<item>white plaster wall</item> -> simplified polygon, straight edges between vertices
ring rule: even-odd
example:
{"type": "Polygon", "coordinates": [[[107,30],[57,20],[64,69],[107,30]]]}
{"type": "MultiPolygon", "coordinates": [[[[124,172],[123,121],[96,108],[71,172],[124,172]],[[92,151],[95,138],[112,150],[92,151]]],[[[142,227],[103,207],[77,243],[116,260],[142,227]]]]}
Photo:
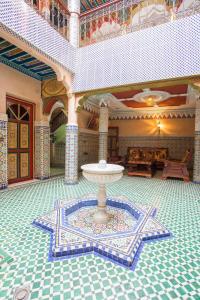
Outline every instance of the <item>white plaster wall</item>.
{"type": "Polygon", "coordinates": [[[0,0],[0,30],[4,31],[11,32],[13,36],[20,37],[20,39],[33,46],[42,53],[49,58],[54,62],[63,66],[70,71],[73,72],[74,70],[75,57],[76,53],[75,48],[52,27],[33,9],[23,0],[0,0]]]}
{"type": "Polygon", "coordinates": [[[78,49],[77,54],[76,74],[74,84],[74,90],[78,92],[138,83],[196,75],[200,75],[200,66],[199,62],[200,48],[200,14],[195,15],[149,28],[134,32],[78,49]]]}

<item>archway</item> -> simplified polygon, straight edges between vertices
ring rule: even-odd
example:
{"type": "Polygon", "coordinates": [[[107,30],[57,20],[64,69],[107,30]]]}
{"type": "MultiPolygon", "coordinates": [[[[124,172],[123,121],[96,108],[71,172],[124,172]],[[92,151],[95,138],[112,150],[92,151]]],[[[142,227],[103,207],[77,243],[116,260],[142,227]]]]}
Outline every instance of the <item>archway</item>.
{"type": "Polygon", "coordinates": [[[49,116],[50,132],[50,176],[52,177],[60,175],[64,175],[65,171],[65,141],[66,131],[67,115],[63,107],[62,103],[57,102],[52,109],[52,110],[49,116]]]}

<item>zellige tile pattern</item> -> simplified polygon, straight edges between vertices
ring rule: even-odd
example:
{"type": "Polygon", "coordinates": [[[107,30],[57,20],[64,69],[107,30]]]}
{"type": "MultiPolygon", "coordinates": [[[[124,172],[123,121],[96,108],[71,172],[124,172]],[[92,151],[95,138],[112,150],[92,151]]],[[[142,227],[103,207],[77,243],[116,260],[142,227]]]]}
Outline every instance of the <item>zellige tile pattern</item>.
{"type": "Polygon", "coordinates": [[[78,300],[107,299],[111,300],[158,299],[199,299],[200,289],[200,276],[199,272],[200,258],[199,252],[200,246],[199,232],[200,226],[200,185],[172,180],[162,181],[158,179],[148,179],[133,177],[129,178],[124,176],[119,182],[108,185],[108,196],[115,196],[124,195],[139,205],[151,205],[156,206],[158,210],[156,218],[173,233],[173,238],[153,243],[145,244],[139,260],[134,271],[121,267],[92,254],[67,260],[52,262],[48,261],[48,253],[50,238],[48,234],[32,226],[32,221],[39,216],[49,213],[54,207],[55,201],[62,199],[69,199],[90,193],[97,193],[97,185],[90,184],[84,179],[80,179],[79,184],[70,186],[64,184],[64,178],[59,178],[23,187],[0,192],[0,242],[1,248],[14,258],[13,262],[0,271],[0,300],[13,300],[13,291],[16,287],[26,284],[31,284],[31,299],[48,300],[65,300],[72,299],[78,300]]]}

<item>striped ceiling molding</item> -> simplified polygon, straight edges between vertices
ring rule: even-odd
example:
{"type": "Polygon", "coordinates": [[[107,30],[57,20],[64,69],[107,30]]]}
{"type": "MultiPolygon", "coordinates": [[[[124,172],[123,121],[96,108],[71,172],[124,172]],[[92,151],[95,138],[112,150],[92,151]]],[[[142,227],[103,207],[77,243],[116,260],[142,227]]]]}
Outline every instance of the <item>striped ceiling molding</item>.
{"type": "MultiPolygon", "coordinates": [[[[195,110],[194,108],[174,109],[159,109],[151,108],[147,110],[133,111],[126,111],[111,109],[110,107],[109,119],[112,120],[129,120],[138,119],[136,120],[145,119],[173,119],[194,118],[195,116],[195,110]]],[[[83,105],[83,109],[89,112],[94,113],[98,115],[99,113],[99,106],[95,105],[96,104],[91,102],[93,101],[86,101],[83,105]]]]}
{"type": "Polygon", "coordinates": [[[0,38],[0,62],[5,64],[31,77],[41,81],[44,80],[56,77],[56,75],[52,68],[42,62],[38,60],[34,57],[30,55],[16,46],[10,43],[2,38],[0,38]]]}
{"type": "Polygon", "coordinates": [[[130,112],[124,111],[126,112],[120,111],[122,112],[111,112],[110,116],[110,120],[119,120],[144,119],[177,119],[182,118],[180,119],[187,118],[194,118],[195,116],[195,109],[193,108],[186,108],[184,109],[176,109],[172,110],[172,109],[156,111],[154,110],[146,111],[134,112],[135,111],[130,112]]]}
{"type": "Polygon", "coordinates": [[[83,14],[88,12],[92,10],[98,9],[100,7],[104,7],[113,3],[118,2],[119,1],[113,0],[81,0],[81,13],[83,14]]]}

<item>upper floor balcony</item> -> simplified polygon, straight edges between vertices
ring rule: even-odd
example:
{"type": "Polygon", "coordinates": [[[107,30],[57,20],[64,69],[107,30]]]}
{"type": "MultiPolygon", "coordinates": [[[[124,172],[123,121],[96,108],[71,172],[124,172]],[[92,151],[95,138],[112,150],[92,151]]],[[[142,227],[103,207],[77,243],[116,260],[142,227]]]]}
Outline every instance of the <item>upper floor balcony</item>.
{"type": "MultiPolygon", "coordinates": [[[[196,14],[200,12],[200,0],[147,0],[143,1],[139,0],[112,0],[108,1],[74,0],[75,1],[80,1],[80,25],[77,31],[79,31],[79,46],[85,46],[132,32],[140,30],[158,25],[188,16],[196,14]]],[[[64,37],[69,41],[70,29],[70,13],[68,9],[68,0],[24,0],[29,4],[55,29],[64,37]]]]}
{"type": "Polygon", "coordinates": [[[80,19],[80,46],[84,46],[122,35],[132,32],[151,27],[175,20],[192,15],[196,14],[200,12],[200,0],[147,0],[143,1],[139,0],[114,0],[108,2],[106,5],[94,8],[89,11],[82,12],[80,19]]]}
{"type": "Polygon", "coordinates": [[[65,38],[69,41],[69,20],[70,14],[67,8],[67,0],[25,0],[25,3],[26,2],[30,5],[56,30],[65,38]]]}

